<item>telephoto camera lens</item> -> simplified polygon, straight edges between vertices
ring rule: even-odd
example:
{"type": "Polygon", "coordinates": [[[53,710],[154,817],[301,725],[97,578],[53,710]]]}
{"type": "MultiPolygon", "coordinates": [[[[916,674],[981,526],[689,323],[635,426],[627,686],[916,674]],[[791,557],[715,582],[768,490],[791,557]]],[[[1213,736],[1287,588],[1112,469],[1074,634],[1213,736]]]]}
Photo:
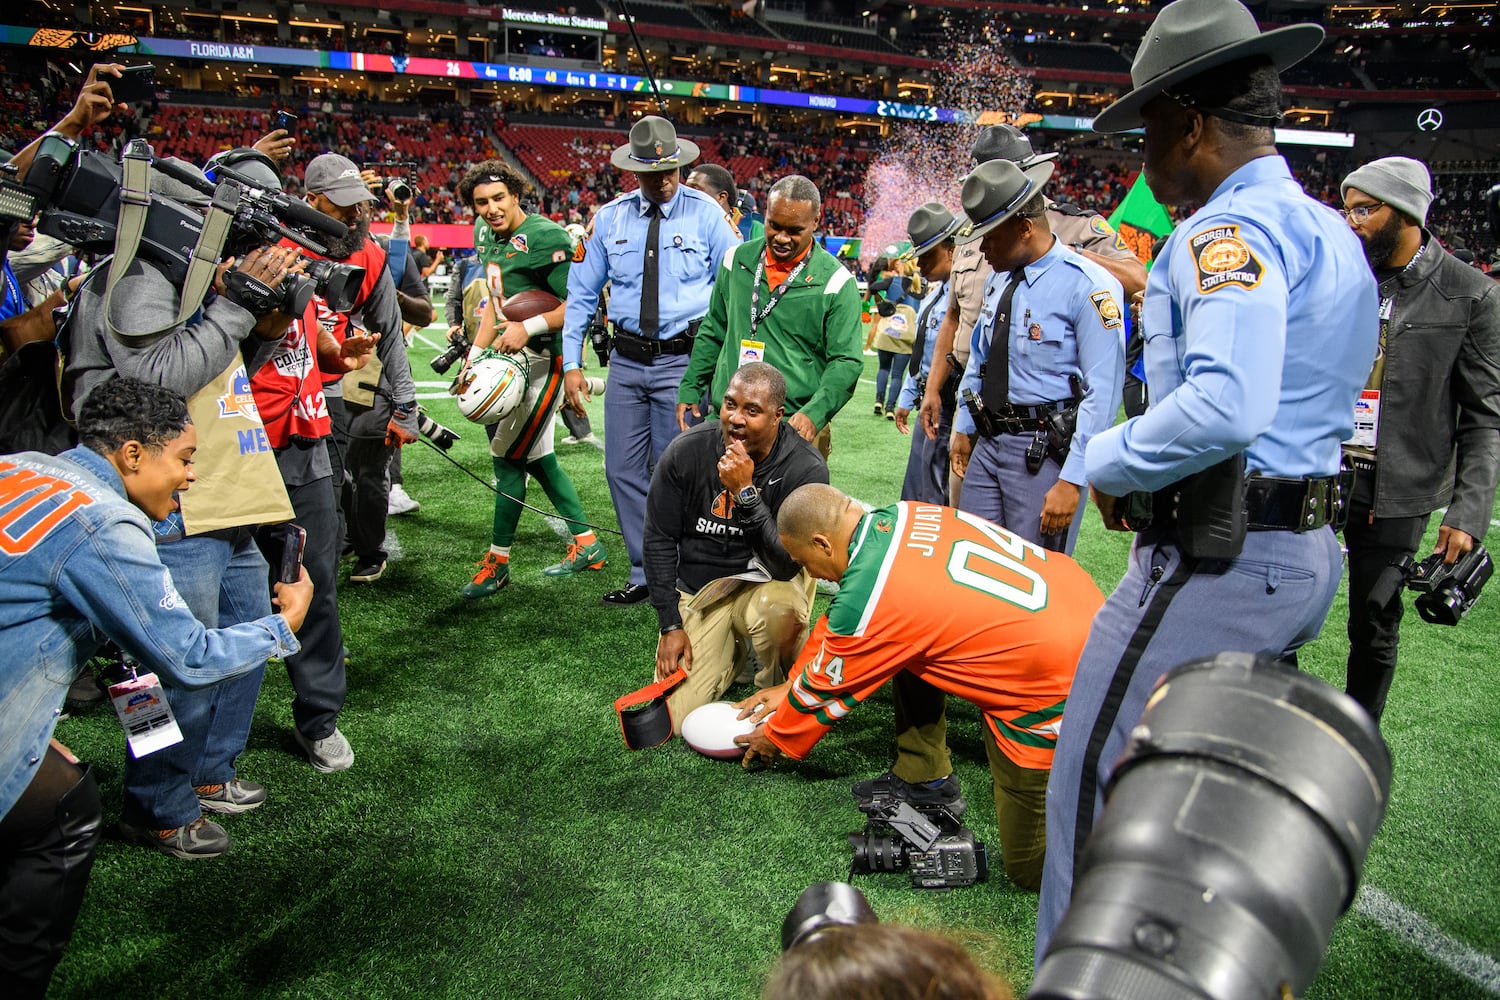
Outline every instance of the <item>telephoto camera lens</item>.
{"type": "Polygon", "coordinates": [[[445,426],[432,419],[425,410],[418,408],[417,413],[417,421],[419,433],[439,449],[446,452],[461,438],[458,434],[445,426]]]}
{"type": "Polygon", "coordinates": [[[1384,815],[1392,776],[1389,753],[1370,717],[1350,698],[1264,654],[1226,653],[1173,668],[1158,685],[1109,783],[1106,808],[1078,864],[1071,905],[1050,942],[1028,997],[1032,1000],[1261,1000],[1302,994],[1318,972],[1335,921],[1353,900],[1368,847],[1384,815]]]}
{"type": "Polygon", "coordinates": [[[397,178],[389,183],[389,189],[391,196],[395,201],[402,202],[409,201],[413,196],[413,190],[410,184],[406,180],[397,178]]]}

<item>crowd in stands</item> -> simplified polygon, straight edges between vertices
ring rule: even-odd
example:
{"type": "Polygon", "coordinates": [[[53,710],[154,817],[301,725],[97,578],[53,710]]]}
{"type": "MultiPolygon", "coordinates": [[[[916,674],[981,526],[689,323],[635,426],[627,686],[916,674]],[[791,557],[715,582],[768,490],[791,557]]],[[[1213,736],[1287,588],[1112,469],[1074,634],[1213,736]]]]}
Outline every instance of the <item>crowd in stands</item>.
{"type": "MultiPolygon", "coordinates": [[[[287,187],[297,192],[304,163],[321,151],[334,150],[358,162],[413,162],[420,194],[412,215],[417,223],[469,222],[469,212],[456,200],[456,185],[465,164],[497,154],[496,138],[541,182],[539,210],[560,222],[588,222],[594,209],[634,184],[608,162],[623,127],[605,107],[581,106],[571,118],[590,114],[598,128],[533,124],[544,116],[525,115],[531,123],[506,122],[507,109],[473,109],[454,104],[399,117],[373,106],[354,103],[336,112],[330,105],[291,107],[302,116],[287,187]]],[[[733,127],[698,132],[686,126],[683,132],[703,147],[702,161],[723,164],[762,207],[765,188],[785,173],[810,176],[824,196],[824,231],[837,236],[859,236],[865,217],[865,174],[877,151],[874,144],[834,130],[789,132],[733,127]]],[[[143,128],[159,155],[176,155],[199,163],[220,149],[250,144],[271,129],[272,110],[168,104],[144,119],[113,118],[84,139],[89,147],[108,151],[143,128]]],[[[1472,250],[1480,263],[1488,263],[1497,250],[1484,213],[1483,196],[1500,178],[1500,169],[1490,162],[1435,165],[1430,227],[1450,246],[1472,250]]],[[[1125,195],[1137,167],[1084,151],[1063,156],[1048,191],[1055,200],[1109,214],[1125,195]]],[[[54,77],[0,73],[0,120],[13,148],[25,144],[65,110],[72,94],[59,92],[54,77]]],[[[1289,147],[1286,151],[1298,179],[1314,198],[1334,206],[1341,203],[1339,183],[1357,164],[1344,152],[1289,147]]],[[[1015,71],[991,75],[991,86],[1008,91],[988,98],[1017,104],[1029,91],[1029,81],[1015,71]]]]}

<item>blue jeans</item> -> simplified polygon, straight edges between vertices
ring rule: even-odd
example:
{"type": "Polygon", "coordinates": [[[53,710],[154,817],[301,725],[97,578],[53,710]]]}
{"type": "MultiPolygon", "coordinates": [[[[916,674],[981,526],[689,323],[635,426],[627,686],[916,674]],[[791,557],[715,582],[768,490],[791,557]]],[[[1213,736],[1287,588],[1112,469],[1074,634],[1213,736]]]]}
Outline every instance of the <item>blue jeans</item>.
{"type": "Polygon", "coordinates": [[[604,398],[605,420],[605,463],[606,477],[631,565],[628,583],[644,586],[643,545],[646,496],[654,467],[668,443],[679,433],[676,417],[677,389],[687,368],[688,355],[664,356],[650,366],[622,357],[617,350],[610,357],[608,388],[604,398]]]}
{"type": "Polygon", "coordinates": [[[907,367],[911,357],[910,353],[900,353],[882,350],[877,350],[878,366],[876,381],[875,402],[882,405],[887,412],[896,408],[907,367]]]}
{"type": "MultiPolygon", "coordinates": [[[[179,687],[163,678],[163,688],[184,737],[182,742],[139,759],[126,756],[122,820],[133,825],[163,830],[191,824],[201,813],[194,786],[230,782],[236,777],[234,762],[245,747],[263,674],[263,667],[244,676],[198,689],[179,687]]],[[[171,573],[175,587],[196,618],[209,629],[254,621],[271,613],[267,566],[248,527],[186,538],[158,546],[158,554],[171,573]]]]}

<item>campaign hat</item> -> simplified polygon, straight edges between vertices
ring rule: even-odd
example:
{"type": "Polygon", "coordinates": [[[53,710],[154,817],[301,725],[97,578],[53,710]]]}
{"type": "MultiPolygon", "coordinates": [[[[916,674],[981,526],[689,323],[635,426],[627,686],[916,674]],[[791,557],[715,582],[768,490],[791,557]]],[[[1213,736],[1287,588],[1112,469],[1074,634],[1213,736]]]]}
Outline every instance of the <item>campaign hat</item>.
{"type": "Polygon", "coordinates": [[[1126,131],[1142,125],[1141,109],[1165,90],[1220,66],[1255,56],[1266,57],[1281,72],[1314,52],[1324,40],[1324,29],[1317,24],[1301,23],[1261,32],[1253,14],[1238,0],[1175,0],[1163,7],[1145,34],[1131,66],[1132,89],[1104,109],[1093,121],[1093,130],[1106,133],[1126,131]]]}

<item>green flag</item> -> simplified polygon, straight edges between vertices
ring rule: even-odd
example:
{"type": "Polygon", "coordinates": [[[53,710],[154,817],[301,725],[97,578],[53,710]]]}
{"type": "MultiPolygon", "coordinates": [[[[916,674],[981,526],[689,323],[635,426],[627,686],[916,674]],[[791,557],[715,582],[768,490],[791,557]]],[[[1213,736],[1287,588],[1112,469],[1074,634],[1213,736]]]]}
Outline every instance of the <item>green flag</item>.
{"type": "Polygon", "coordinates": [[[1143,263],[1150,267],[1151,248],[1156,239],[1170,233],[1173,227],[1172,219],[1166,209],[1155,200],[1141,173],[1136,178],[1125,198],[1107,220],[1119,233],[1123,240],[1143,263]]]}

